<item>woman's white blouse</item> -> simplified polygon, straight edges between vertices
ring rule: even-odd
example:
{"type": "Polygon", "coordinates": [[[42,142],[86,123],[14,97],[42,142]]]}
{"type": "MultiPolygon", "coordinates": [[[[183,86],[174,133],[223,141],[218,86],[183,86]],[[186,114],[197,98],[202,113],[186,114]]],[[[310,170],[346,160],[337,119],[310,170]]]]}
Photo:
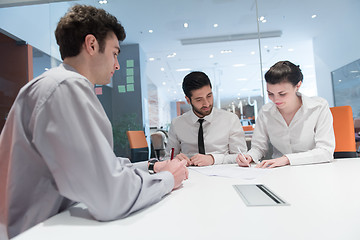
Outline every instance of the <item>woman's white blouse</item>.
{"type": "Polygon", "coordinates": [[[262,107],[256,120],[256,125],[252,139],[251,148],[248,153],[252,157],[255,162],[257,162],[264,157],[269,147],[269,143],[271,143],[273,150],[272,158],[277,158],[285,155],[289,160],[291,165],[309,164],[313,163],[328,162],[332,160],[335,147],[335,138],[333,128],[333,119],[327,101],[319,97],[309,97],[299,94],[302,99],[302,105],[293,118],[288,126],[274,103],[268,103],[262,107]]]}

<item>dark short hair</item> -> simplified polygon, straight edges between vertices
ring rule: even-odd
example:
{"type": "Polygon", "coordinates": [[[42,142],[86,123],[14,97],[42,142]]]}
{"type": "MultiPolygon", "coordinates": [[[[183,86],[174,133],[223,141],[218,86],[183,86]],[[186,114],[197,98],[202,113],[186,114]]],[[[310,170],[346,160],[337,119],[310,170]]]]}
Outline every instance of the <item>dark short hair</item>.
{"type": "Polygon", "coordinates": [[[303,75],[298,65],[296,65],[289,61],[280,61],[275,64],[266,72],[265,77],[266,82],[272,84],[277,84],[285,81],[290,83],[294,86],[300,82],[301,81],[303,81],[303,75]]]}
{"type": "Polygon", "coordinates": [[[59,45],[62,61],[67,57],[71,57],[76,56],[80,53],[81,47],[84,42],[85,38],[88,34],[93,34],[96,38],[99,44],[99,51],[103,52],[105,48],[105,40],[109,32],[113,32],[115,34],[119,41],[123,41],[126,36],[124,28],[117,20],[114,16],[102,9],[98,9],[92,6],[80,5],[76,5],[69,9],[69,10],[60,20],[55,31],[55,35],[58,46],[59,45]]]}
{"type": "Polygon", "coordinates": [[[192,94],[191,91],[199,89],[205,86],[210,86],[211,89],[212,87],[209,77],[203,72],[197,71],[195,71],[190,73],[185,76],[183,81],[182,86],[184,93],[187,97],[191,99],[192,94]]]}

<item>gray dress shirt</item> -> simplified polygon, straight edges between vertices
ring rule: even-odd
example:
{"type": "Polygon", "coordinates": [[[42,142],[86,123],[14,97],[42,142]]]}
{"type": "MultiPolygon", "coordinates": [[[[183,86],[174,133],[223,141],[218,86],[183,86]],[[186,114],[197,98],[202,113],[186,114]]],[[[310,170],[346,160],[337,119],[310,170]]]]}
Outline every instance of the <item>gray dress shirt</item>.
{"type": "Polygon", "coordinates": [[[126,217],[131,213],[157,202],[165,195],[171,191],[174,185],[174,180],[171,172],[162,172],[152,175],[147,172],[147,162],[132,164],[128,159],[115,157],[113,150],[112,128],[102,106],[94,93],[93,85],[85,78],[68,65],[63,64],[46,72],[23,87],[13,105],[0,138],[0,230],[7,230],[10,238],[34,225],[62,211],[76,202],[84,203],[93,217],[98,220],[105,221],[126,217]]]}
{"type": "MultiPolygon", "coordinates": [[[[239,119],[235,114],[221,109],[213,108],[212,113],[204,117],[203,128],[204,141],[206,154],[211,154],[214,158],[214,164],[236,163],[236,157],[240,150],[245,153],[247,149],[245,138],[245,134],[239,119]]],[[[172,120],[169,132],[169,136],[167,148],[167,155],[174,147],[174,157],[181,152],[188,156],[190,158],[198,153],[198,132],[200,123],[198,121],[199,118],[191,110],[172,120]]]]}

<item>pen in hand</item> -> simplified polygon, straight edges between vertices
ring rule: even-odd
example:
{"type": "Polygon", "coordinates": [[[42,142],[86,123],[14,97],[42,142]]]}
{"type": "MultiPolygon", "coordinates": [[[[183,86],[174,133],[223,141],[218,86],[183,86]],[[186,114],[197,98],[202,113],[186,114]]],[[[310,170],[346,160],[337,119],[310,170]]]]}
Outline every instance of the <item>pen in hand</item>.
{"type": "Polygon", "coordinates": [[[241,156],[244,158],[245,162],[247,162],[247,166],[250,167],[250,164],[248,163],[246,158],[238,146],[237,148],[241,156]]]}
{"type": "Polygon", "coordinates": [[[172,148],[171,151],[171,156],[170,160],[172,160],[174,156],[174,148],[172,148]]]}

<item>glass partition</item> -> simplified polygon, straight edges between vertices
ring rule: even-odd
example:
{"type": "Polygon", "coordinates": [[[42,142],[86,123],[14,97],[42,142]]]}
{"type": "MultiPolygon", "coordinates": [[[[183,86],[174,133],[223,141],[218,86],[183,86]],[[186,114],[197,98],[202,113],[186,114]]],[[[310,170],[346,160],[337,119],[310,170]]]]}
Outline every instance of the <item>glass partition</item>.
{"type": "MultiPolygon", "coordinates": [[[[0,29],[26,44],[34,48],[34,77],[46,69],[39,61],[39,55],[51,57],[50,68],[62,62],[54,36],[54,31],[58,21],[65,13],[69,7],[77,3],[93,5],[104,9],[117,16],[126,29],[127,38],[121,45],[139,44],[143,62],[145,67],[141,69],[143,78],[148,86],[148,93],[144,102],[149,103],[150,107],[144,110],[150,117],[150,123],[143,127],[166,128],[173,117],[177,115],[176,107],[184,104],[175,104],[186,102],[181,87],[182,79],[188,72],[197,70],[206,72],[212,81],[216,107],[234,112],[241,118],[253,121],[262,105],[268,101],[263,76],[270,66],[280,60],[289,60],[299,65],[304,74],[304,82],[300,91],[309,96],[317,95],[325,98],[332,107],[335,101],[330,73],[360,58],[360,47],[357,41],[360,32],[355,30],[360,2],[351,0],[315,1],[306,0],[302,1],[263,0],[199,1],[188,0],[180,1],[142,1],[138,0],[108,1],[107,5],[94,0],[66,1],[25,6],[7,7],[0,7],[0,29]],[[41,68],[35,68],[39,63],[41,68]]],[[[3,86],[9,86],[2,94],[7,95],[11,86],[0,79],[3,86]]],[[[109,91],[119,87],[110,85],[109,91]]],[[[5,119],[7,113],[2,113],[1,117],[5,119]]],[[[182,111],[190,107],[182,106],[182,111]]]]}

